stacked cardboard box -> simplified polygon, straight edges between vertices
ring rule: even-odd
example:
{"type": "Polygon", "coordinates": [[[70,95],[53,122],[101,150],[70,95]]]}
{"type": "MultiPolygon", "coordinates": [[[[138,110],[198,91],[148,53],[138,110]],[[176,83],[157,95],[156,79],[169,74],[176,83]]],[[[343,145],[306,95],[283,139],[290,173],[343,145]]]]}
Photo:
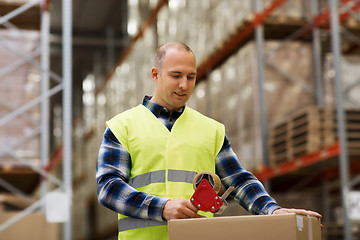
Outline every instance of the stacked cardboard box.
{"type": "Polygon", "coordinates": [[[292,214],[287,214],[283,215],[248,216],[208,218],[198,219],[173,220],[169,222],[169,240],[198,239],[216,240],[219,239],[244,239],[261,240],[265,239],[288,240],[321,240],[321,227],[319,219],[307,216],[292,214]]]}
{"type": "MultiPolygon", "coordinates": [[[[10,225],[2,231],[0,231],[0,239],[17,239],[40,240],[55,240],[59,239],[59,233],[58,224],[54,223],[48,223],[46,220],[45,213],[43,212],[36,211],[29,214],[22,218],[14,224],[10,225]]],[[[20,213],[22,209],[28,207],[32,203],[32,199],[27,199],[13,195],[12,194],[0,194],[0,225],[7,223],[7,221],[11,219],[20,213]]]]}
{"type": "MultiPolygon", "coordinates": [[[[46,218],[44,212],[34,212],[29,214],[14,224],[10,226],[3,231],[0,232],[0,239],[17,239],[38,240],[55,240],[59,239],[59,232],[57,224],[51,223],[46,222],[46,218]]],[[[12,212],[0,212],[0,221],[2,224],[20,212],[16,212],[10,211],[12,212]]]]}

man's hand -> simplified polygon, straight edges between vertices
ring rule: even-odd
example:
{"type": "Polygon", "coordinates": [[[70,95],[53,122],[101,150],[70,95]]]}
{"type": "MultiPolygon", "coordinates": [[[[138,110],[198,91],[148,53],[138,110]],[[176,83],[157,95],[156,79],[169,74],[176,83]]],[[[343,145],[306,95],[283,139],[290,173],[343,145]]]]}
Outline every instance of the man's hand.
{"type": "Polygon", "coordinates": [[[311,211],[302,209],[291,209],[285,208],[281,208],[276,210],[271,214],[280,214],[295,213],[305,215],[313,216],[318,218],[322,218],[322,215],[316,212],[311,211]]]}
{"type": "Polygon", "coordinates": [[[165,204],[163,212],[163,216],[166,220],[177,219],[196,218],[200,218],[203,217],[197,214],[198,210],[198,208],[193,205],[189,200],[181,199],[176,199],[174,200],[170,200],[165,204]]]}

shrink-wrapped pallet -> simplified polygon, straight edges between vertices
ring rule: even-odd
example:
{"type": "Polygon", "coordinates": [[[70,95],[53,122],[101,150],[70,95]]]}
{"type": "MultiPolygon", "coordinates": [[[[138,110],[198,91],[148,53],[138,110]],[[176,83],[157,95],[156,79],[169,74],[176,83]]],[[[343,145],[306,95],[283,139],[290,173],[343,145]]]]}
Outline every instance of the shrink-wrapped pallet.
{"type": "MultiPolygon", "coordinates": [[[[340,64],[341,74],[340,72],[343,100],[344,106],[348,108],[360,108],[360,61],[360,57],[356,55],[351,55],[347,56],[342,56],[340,64]]],[[[325,59],[324,70],[324,104],[327,106],[335,106],[334,84],[334,80],[335,74],[333,66],[334,62],[332,54],[328,54],[325,59]]]]}
{"type": "Polygon", "coordinates": [[[199,63],[205,59],[210,53],[220,46],[225,36],[230,35],[244,19],[252,14],[252,6],[251,1],[234,1],[230,0],[220,1],[209,0],[201,1],[181,1],[173,0],[169,2],[169,7],[165,7],[160,10],[156,24],[157,30],[157,35],[158,43],[161,44],[170,41],[182,41],[189,45],[195,53],[199,63]]]}
{"type": "Polygon", "coordinates": [[[285,117],[303,106],[305,106],[313,102],[314,86],[314,81],[312,75],[313,71],[311,47],[309,44],[298,42],[291,42],[283,44],[282,42],[267,42],[266,75],[266,82],[265,87],[267,91],[267,104],[269,111],[269,124],[271,125],[285,117]]]}
{"type": "MultiPolygon", "coordinates": [[[[206,89],[202,84],[195,97],[199,95],[203,97],[192,102],[195,106],[200,106],[200,109],[206,109],[206,113],[211,117],[226,124],[226,133],[235,152],[244,166],[249,169],[256,169],[260,167],[264,164],[261,153],[261,135],[257,77],[258,66],[258,62],[256,58],[256,48],[254,43],[249,43],[230,58],[220,67],[211,73],[207,80],[206,89]],[[203,94],[198,94],[205,90],[208,90],[203,94]]],[[[267,109],[266,115],[269,129],[274,124],[287,116],[301,107],[313,102],[312,91],[313,86],[312,82],[311,51],[309,44],[297,42],[289,42],[283,46],[282,42],[271,41],[265,43],[266,62],[265,69],[265,101],[267,109]]]]}
{"type": "MultiPolygon", "coordinates": [[[[311,1],[313,0],[308,1],[300,0],[289,0],[284,2],[281,6],[272,13],[272,17],[276,19],[280,22],[283,22],[290,18],[293,19],[312,19],[312,6],[311,1]]],[[[316,0],[318,5],[318,11],[324,10],[328,5],[328,1],[326,0],[316,0]]],[[[274,3],[274,0],[265,0],[264,3],[265,8],[274,3]]]]}
{"type": "MultiPolygon", "coordinates": [[[[1,70],[0,85],[0,118],[2,119],[13,114],[14,111],[32,101],[42,93],[40,93],[41,87],[40,83],[41,78],[39,70],[31,64],[23,60],[20,56],[33,55],[39,44],[39,33],[35,31],[23,31],[21,36],[16,32],[9,30],[1,30],[0,35],[2,44],[0,47],[0,66],[1,70]],[[14,64],[17,65],[15,69],[8,71],[14,64]]],[[[40,139],[39,135],[34,133],[40,124],[40,106],[39,103],[24,113],[17,116],[0,127],[0,142],[1,146],[10,151],[34,164],[40,164],[39,160],[40,154],[40,139]],[[21,141],[29,137],[27,141],[23,142],[21,141]]],[[[25,165],[5,154],[0,157],[0,164],[19,165],[25,165]]],[[[39,61],[39,57],[35,57],[33,61],[39,61]]]]}

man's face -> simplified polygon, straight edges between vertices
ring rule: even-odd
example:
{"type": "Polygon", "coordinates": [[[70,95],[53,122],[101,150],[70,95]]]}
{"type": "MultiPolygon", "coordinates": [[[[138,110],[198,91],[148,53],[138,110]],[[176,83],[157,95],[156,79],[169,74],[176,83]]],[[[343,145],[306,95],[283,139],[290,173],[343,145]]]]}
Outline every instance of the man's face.
{"type": "Polygon", "coordinates": [[[175,111],[181,108],[187,102],[191,95],[195,86],[196,78],[196,62],[194,57],[191,52],[184,51],[180,51],[176,49],[168,49],[161,70],[154,68],[152,70],[152,77],[156,83],[154,96],[151,100],[160,105],[166,108],[170,111],[175,111]]]}

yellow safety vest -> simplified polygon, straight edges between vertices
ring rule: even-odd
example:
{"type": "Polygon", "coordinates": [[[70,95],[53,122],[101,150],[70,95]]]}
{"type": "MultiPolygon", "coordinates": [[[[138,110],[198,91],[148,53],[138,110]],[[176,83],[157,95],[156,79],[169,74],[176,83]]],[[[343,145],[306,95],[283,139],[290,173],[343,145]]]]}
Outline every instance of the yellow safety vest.
{"type": "MultiPolygon", "coordinates": [[[[130,153],[131,159],[131,167],[129,184],[139,191],[158,196],[173,199],[190,199],[194,191],[192,183],[193,179],[198,172],[205,171],[215,172],[215,159],[223,144],[225,133],[224,125],[213,120],[186,106],[184,111],[174,124],[170,132],[163,123],[161,123],[151,111],[142,105],[138,106],[119,114],[107,122],[107,125],[125,149],[130,153]]],[[[132,240],[137,239],[168,239],[167,223],[153,220],[132,218],[119,214],[118,222],[119,230],[118,239],[128,239],[132,240]]],[[[212,213],[200,213],[209,217],[212,213]]]]}

